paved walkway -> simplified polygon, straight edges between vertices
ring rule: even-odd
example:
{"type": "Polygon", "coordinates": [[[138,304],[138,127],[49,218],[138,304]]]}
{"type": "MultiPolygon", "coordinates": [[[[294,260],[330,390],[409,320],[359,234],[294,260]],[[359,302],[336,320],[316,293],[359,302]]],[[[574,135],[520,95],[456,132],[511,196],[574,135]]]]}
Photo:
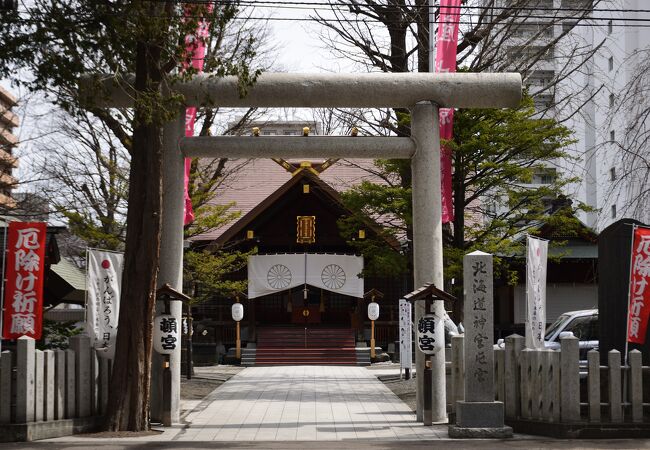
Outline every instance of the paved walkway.
{"type": "Polygon", "coordinates": [[[389,440],[438,439],[447,437],[446,426],[425,427],[417,423],[413,412],[369,371],[362,367],[291,366],[287,367],[257,367],[245,369],[213,392],[184,419],[189,425],[171,439],[182,441],[329,441],[354,439],[389,440]]]}

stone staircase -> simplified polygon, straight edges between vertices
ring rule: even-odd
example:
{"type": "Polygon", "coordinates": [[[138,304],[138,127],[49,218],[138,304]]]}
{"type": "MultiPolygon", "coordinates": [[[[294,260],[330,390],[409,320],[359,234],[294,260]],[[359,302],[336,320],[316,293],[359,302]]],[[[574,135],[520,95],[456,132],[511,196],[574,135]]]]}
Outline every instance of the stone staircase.
{"type": "Polygon", "coordinates": [[[257,333],[257,345],[255,350],[246,352],[246,362],[242,357],[242,364],[259,366],[270,365],[369,365],[369,359],[363,351],[359,352],[355,347],[354,333],[352,329],[319,327],[310,326],[306,329],[302,327],[276,327],[258,328],[257,333]]]}

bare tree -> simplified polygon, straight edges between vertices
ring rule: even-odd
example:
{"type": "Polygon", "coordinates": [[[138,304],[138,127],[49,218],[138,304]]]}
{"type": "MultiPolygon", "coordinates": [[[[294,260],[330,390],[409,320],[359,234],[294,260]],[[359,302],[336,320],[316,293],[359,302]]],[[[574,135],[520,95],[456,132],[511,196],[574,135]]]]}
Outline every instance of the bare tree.
{"type": "MultiPolygon", "coordinates": [[[[603,190],[603,204],[616,204],[621,205],[620,215],[630,217],[645,223],[650,223],[650,214],[648,207],[650,200],[650,47],[644,47],[634,51],[621,66],[620,71],[629,71],[629,76],[622,90],[616,96],[613,92],[610,98],[612,102],[606,128],[600,131],[606,134],[618,129],[619,135],[602,136],[603,143],[598,151],[605,152],[609,149],[614,158],[611,162],[613,172],[608,175],[612,188],[603,190]]],[[[609,211],[603,211],[603,214],[609,215],[609,211]]]]}

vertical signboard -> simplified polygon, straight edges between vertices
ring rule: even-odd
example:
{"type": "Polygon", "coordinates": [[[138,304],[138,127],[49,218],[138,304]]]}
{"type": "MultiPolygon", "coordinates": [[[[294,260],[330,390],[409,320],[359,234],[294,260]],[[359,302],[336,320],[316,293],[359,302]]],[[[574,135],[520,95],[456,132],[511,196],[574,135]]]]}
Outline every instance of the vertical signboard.
{"type": "Polygon", "coordinates": [[[412,367],[412,326],[411,303],[403,299],[399,299],[399,327],[400,349],[400,370],[405,369],[410,371],[412,367]]]}
{"type": "Polygon", "coordinates": [[[547,263],[548,241],[531,237],[529,236],[527,240],[527,267],[526,286],[527,308],[525,338],[526,348],[537,349],[544,349],[544,337],[546,325],[546,281],[547,263]]]}
{"type": "Polygon", "coordinates": [[[632,343],[641,344],[645,343],[647,326],[650,309],[648,306],[650,302],[650,287],[647,286],[650,281],[650,229],[634,227],[630,269],[630,280],[627,325],[627,341],[632,343]]]}
{"type": "Polygon", "coordinates": [[[6,285],[4,301],[3,334],[3,339],[15,339],[25,335],[40,340],[42,332],[42,319],[44,270],[46,239],[46,224],[41,222],[9,222],[7,253],[6,276],[6,285]]]}

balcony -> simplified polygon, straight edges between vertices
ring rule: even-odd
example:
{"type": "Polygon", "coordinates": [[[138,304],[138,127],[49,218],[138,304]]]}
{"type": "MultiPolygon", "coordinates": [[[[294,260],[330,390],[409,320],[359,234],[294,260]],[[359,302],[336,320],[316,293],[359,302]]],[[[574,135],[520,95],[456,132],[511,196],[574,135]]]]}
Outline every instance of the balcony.
{"type": "Polygon", "coordinates": [[[0,129],[0,145],[5,145],[13,147],[14,146],[18,144],[18,138],[14,135],[7,129],[0,129]]]}
{"type": "Polygon", "coordinates": [[[5,167],[16,168],[19,166],[19,162],[18,158],[13,156],[9,153],[4,150],[5,149],[0,148],[0,166],[5,167]]]}
{"type": "Polygon", "coordinates": [[[9,129],[13,128],[18,127],[20,122],[18,116],[8,109],[7,109],[0,105],[0,128],[9,128],[9,129]]]}
{"type": "Polygon", "coordinates": [[[0,193],[0,207],[3,207],[11,209],[16,208],[17,204],[16,200],[9,196],[4,194],[0,193]]]}
{"type": "Polygon", "coordinates": [[[18,183],[18,179],[10,175],[9,173],[3,172],[4,173],[0,173],[0,188],[4,187],[8,187],[10,188],[14,186],[18,183]]]}

